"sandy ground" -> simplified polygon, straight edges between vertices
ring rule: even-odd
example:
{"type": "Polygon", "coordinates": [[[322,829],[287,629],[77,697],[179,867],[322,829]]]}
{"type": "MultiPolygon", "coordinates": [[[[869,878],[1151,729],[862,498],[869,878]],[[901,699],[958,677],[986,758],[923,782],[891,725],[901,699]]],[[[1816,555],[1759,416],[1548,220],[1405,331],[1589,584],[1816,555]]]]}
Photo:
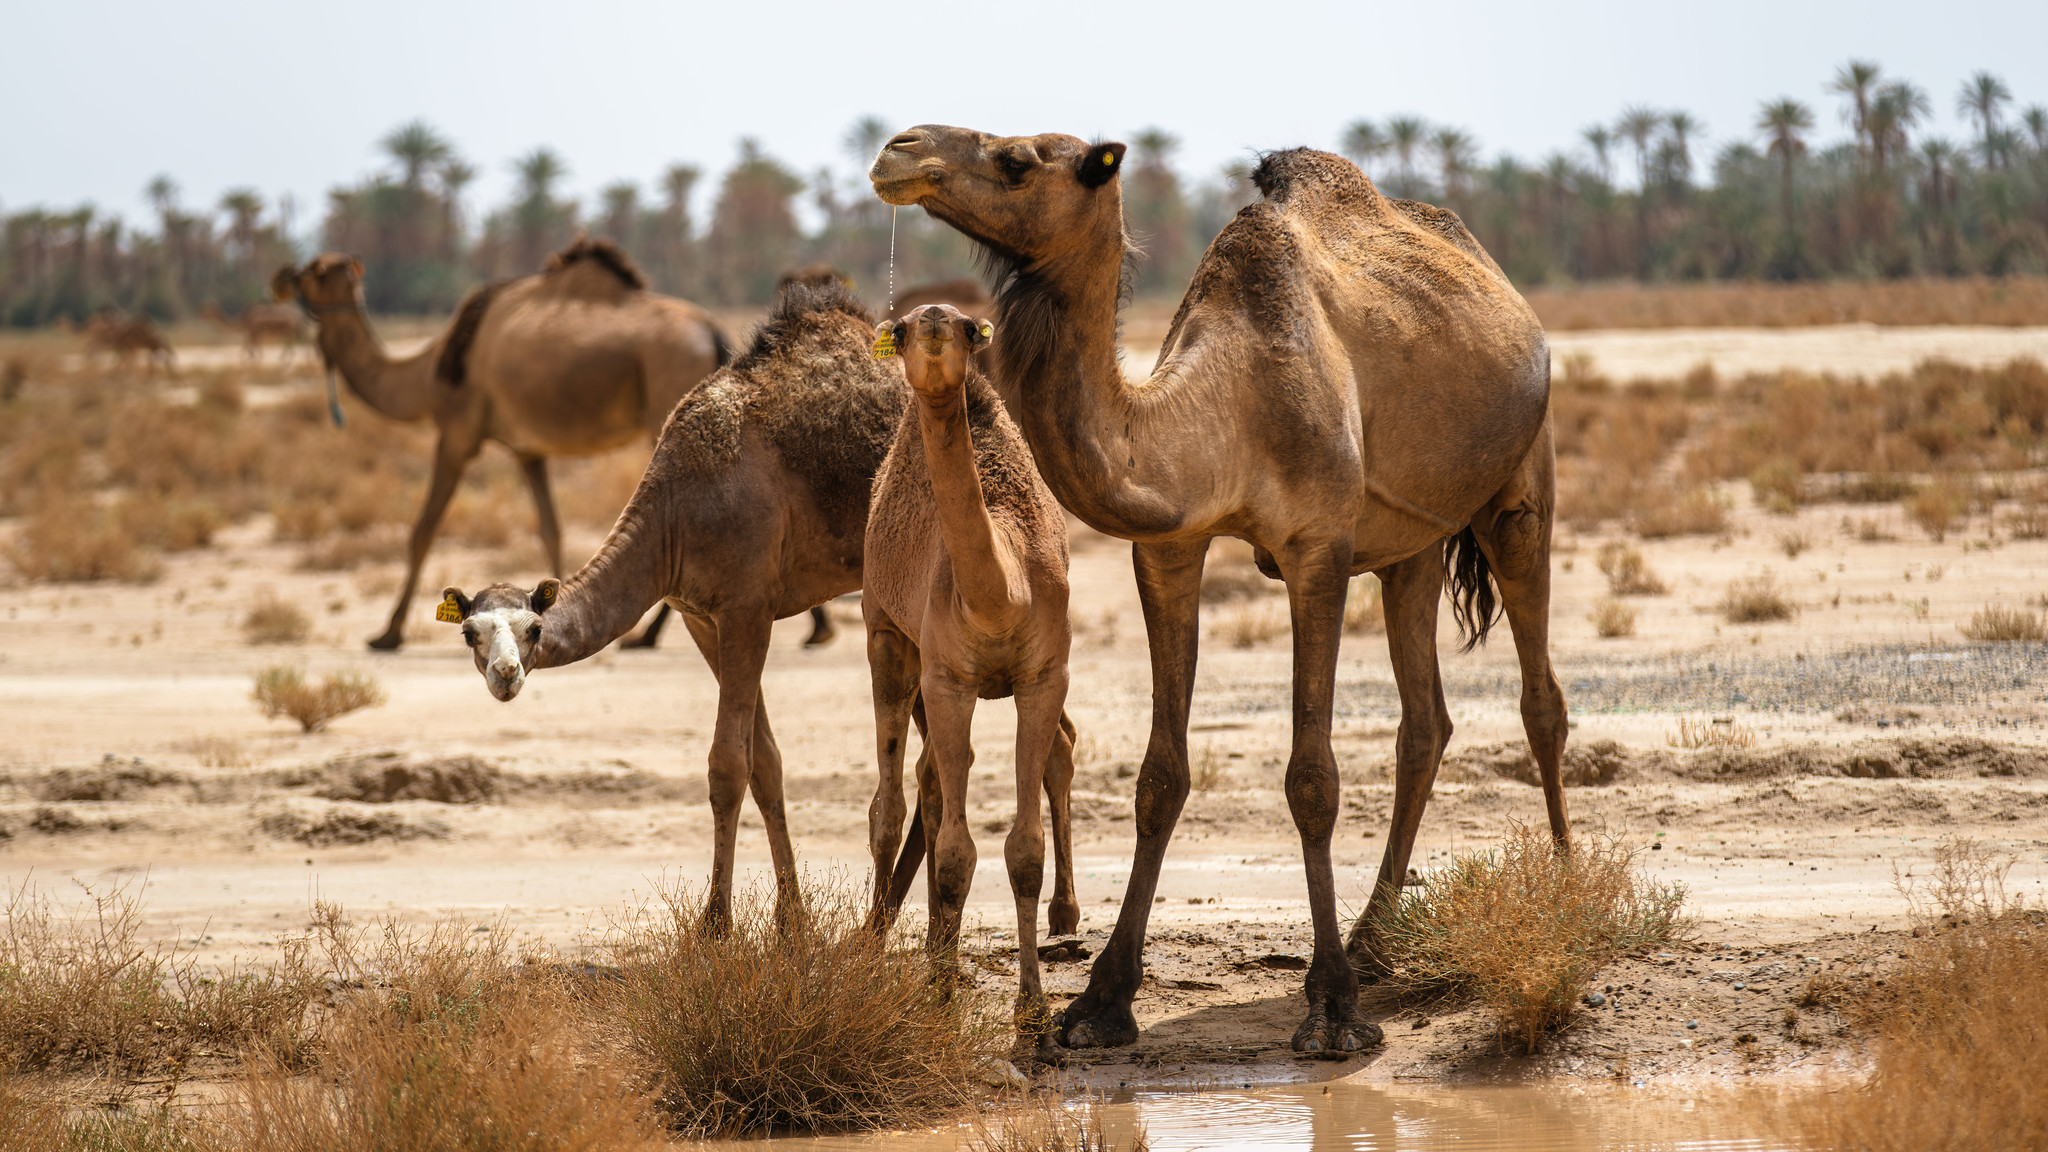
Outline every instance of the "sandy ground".
{"type": "MultiPolygon", "coordinates": [[[[1624,1080],[1763,1073],[1794,1077],[1859,1066],[1846,1021],[1825,1010],[1788,1014],[1817,970],[1877,980],[1906,923],[1895,875],[1924,867],[1942,837],[1975,836],[2017,857],[2011,882],[2034,899],[2048,891],[2048,647],[1969,645],[1956,629],[1984,604],[2039,604],[2048,592],[2048,543],[1987,536],[1982,522],[1934,544],[1885,507],[1814,506],[1788,518],[1754,511],[1742,490],[1730,534],[1641,545],[1671,592],[1641,599],[1635,637],[1601,641],[1586,616],[1606,591],[1594,536],[1560,535],[1552,651],[1573,706],[1573,771],[1597,783],[1571,791],[1575,825],[1642,845],[1653,876],[1686,884],[1700,927],[1692,941],[1602,975],[1604,1002],[1533,1064],[1499,1058],[1487,1017],[1469,1006],[1376,1004],[1386,1048],[1335,1064],[1297,1060],[1284,1046],[1300,1016],[1299,969],[1309,944],[1297,842],[1279,789],[1288,749],[1288,649],[1278,595],[1205,610],[1216,632],[1263,619],[1275,635],[1240,649],[1216,633],[1205,642],[1191,729],[1197,779],[1154,908],[1138,1047],[1082,1058],[1075,1071],[1102,1086],[1326,1078],[1468,1080],[1527,1074],[1624,1080]],[[1730,579],[1770,571],[1800,608],[1791,622],[1730,626],[1713,609],[1730,579]],[[1672,748],[1680,720],[1723,724],[1756,744],[1737,754],[1672,748]],[[1896,539],[1860,543],[1851,523],[1875,516],[1896,539]]],[[[166,557],[164,578],[148,587],[13,585],[0,624],[0,880],[70,901],[119,884],[145,899],[151,932],[217,961],[260,957],[321,898],[356,916],[500,922],[562,946],[588,947],[659,884],[701,884],[710,850],[703,770],[716,686],[680,633],[656,652],[611,653],[535,676],[513,704],[489,699],[453,629],[433,623],[431,597],[415,602],[411,644],[395,655],[368,652],[400,573],[394,566],[311,574],[261,517],[223,533],[210,551],[166,557]],[[310,736],[260,716],[248,697],[252,673],[277,662],[374,674],[390,701],[310,736]],[[292,650],[244,644],[238,622],[265,590],[308,608],[314,640],[292,650]]],[[[1117,913],[1130,858],[1132,778],[1146,739],[1150,678],[1126,546],[1076,530],[1072,712],[1082,733],[1075,827],[1084,948],[1098,948],[1117,913]]],[[[794,840],[811,882],[862,881],[874,749],[857,606],[839,603],[840,641],[806,653],[801,619],[779,625],[764,684],[785,761],[794,840]]],[[[1513,823],[1541,821],[1540,793],[1518,778],[1517,671],[1507,634],[1471,655],[1456,655],[1446,617],[1443,664],[1456,735],[1414,856],[1418,869],[1491,844],[1513,823]]],[[[1348,637],[1340,669],[1337,732],[1345,806],[1336,856],[1340,896],[1355,913],[1383,852],[1396,698],[1381,638],[1348,637]]],[[[1613,374],[1684,371],[1705,347],[1721,368],[1842,363],[1862,329],[1754,333],[1569,333],[1613,374]]],[[[978,973],[995,990],[1015,977],[1001,845],[1011,810],[1009,705],[980,709],[972,818],[982,860],[973,895],[978,973]]],[[[2028,339],[2048,355],[2048,330],[1947,330],[1913,345],[1910,329],[1880,333],[1891,355],[2002,359],[2028,339]]],[[[537,580],[526,550],[438,548],[421,586],[537,580]]],[[[765,883],[766,843],[750,807],[738,846],[746,880],[765,883]]],[[[1056,998],[1083,988],[1086,964],[1065,960],[1048,968],[1056,998]]],[[[587,555],[599,534],[579,530],[568,551],[587,555]]],[[[239,351],[190,349],[186,362],[239,351]]]]}

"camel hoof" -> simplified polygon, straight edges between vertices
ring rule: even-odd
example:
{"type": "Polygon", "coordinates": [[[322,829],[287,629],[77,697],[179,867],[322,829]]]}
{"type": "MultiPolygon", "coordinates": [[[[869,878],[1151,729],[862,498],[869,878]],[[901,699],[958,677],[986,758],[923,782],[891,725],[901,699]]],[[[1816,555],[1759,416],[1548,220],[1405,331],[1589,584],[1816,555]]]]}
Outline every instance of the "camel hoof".
{"type": "Polygon", "coordinates": [[[1139,1033],[1134,1020],[1126,1009],[1113,1011],[1119,1019],[1108,1016],[1069,1021],[1063,1013],[1058,1036],[1059,1044],[1068,1049],[1084,1049],[1122,1047],[1136,1042],[1139,1033]]]}
{"type": "Polygon", "coordinates": [[[404,641],[402,630],[394,629],[367,642],[369,648],[374,650],[385,651],[399,650],[404,641]]]}

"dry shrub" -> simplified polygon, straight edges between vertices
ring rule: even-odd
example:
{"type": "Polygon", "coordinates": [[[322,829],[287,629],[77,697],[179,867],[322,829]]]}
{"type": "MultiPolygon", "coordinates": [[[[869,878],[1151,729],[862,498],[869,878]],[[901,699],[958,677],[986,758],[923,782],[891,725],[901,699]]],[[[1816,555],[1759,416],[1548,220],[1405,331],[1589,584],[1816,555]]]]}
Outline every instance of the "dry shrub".
{"type": "Polygon", "coordinates": [[[1803,494],[1803,473],[1797,461],[1786,458],[1776,458],[1751,471],[1748,477],[1755,503],[1774,514],[1789,515],[1796,511],[1803,494]]]}
{"type": "Polygon", "coordinates": [[[1664,595],[1668,590],[1667,584],[1651,570],[1639,549],[1622,541],[1610,541],[1601,547],[1597,555],[1598,568],[1608,580],[1610,592],[1613,596],[1648,595],[1664,595]]]}
{"type": "Polygon", "coordinates": [[[192,1138],[199,1128],[169,1107],[159,1106],[146,1112],[96,1111],[74,1116],[61,1100],[33,1096],[19,1080],[0,1073],[0,1134],[5,1134],[7,1152],[199,1152],[192,1138]]]}
{"type": "Polygon", "coordinates": [[[820,1131],[924,1125],[968,1101],[986,1064],[1007,1054],[1011,1030],[968,984],[939,978],[921,945],[868,931],[852,887],[828,884],[809,888],[810,909],[778,917],[769,898],[755,891],[738,894],[730,925],[707,924],[695,894],[671,886],[617,932],[612,949],[623,976],[607,994],[603,1010],[624,1029],[629,1045],[653,1076],[662,1107],[675,1128],[693,1137],[730,1136],[787,1128],[820,1131]]]}
{"type": "Polygon", "coordinates": [[[1285,587],[1280,582],[1269,579],[1256,567],[1252,545],[1234,538],[1219,537],[1212,540],[1204,566],[1200,597],[1203,604],[1216,605],[1265,597],[1285,587]]]}
{"type": "Polygon", "coordinates": [[[95,1069],[133,1074],[183,1066],[196,1052],[232,1052],[260,1045],[276,1059],[297,1067],[310,1049],[307,1013],[323,988],[306,939],[287,938],[264,971],[213,972],[171,945],[148,945],[140,942],[141,909],[122,886],[99,892],[88,888],[89,908],[73,915],[57,912],[47,897],[24,886],[9,890],[0,929],[0,1063],[21,1071],[95,1069]]]}
{"type": "Polygon", "coordinates": [[[2048,639],[2048,620],[2039,612],[2025,608],[2015,608],[1998,605],[1988,605],[1975,612],[1970,621],[1957,627],[1969,640],[1985,642],[2039,642],[2048,639]]]}
{"type": "Polygon", "coordinates": [[[1802,553],[1812,547],[1811,539],[1803,532],[1787,532],[1779,534],[1778,543],[1781,551],[1790,559],[1796,560],[1802,553]]]}
{"type": "Polygon", "coordinates": [[[1863,472],[1850,475],[1834,488],[1836,498],[1851,503],[1895,503],[1910,495],[1918,488],[1911,477],[1894,472],[1863,472]]]}
{"type": "Polygon", "coordinates": [[[1772,572],[1765,572],[1731,581],[1717,607],[1727,622],[1737,624],[1769,622],[1791,619],[1796,608],[1772,572]]]}
{"type": "Polygon", "coordinates": [[[52,500],[36,512],[5,547],[6,558],[30,581],[85,582],[108,580],[137,583],[152,582],[162,574],[162,563],[125,532],[115,516],[88,501],[52,500]]]}
{"type": "Polygon", "coordinates": [[[1348,590],[1344,615],[1344,631],[1351,634],[1369,634],[1383,632],[1385,628],[1383,589],[1376,575],[1368,573],[1352,580],[1348,590]]]}
{"type": "Polygon", "coordinates": [[[324,572],[351,571],[365,564],[380,564],[402,560],[406,554],[406,533],[393,525],[362,532],[333,535],[317,541],[302,554],[296,565],[302,570],[324,572]]]}
{"type": "Polygon", "coordinates": [[[1687,535],[1720,535],[1728,528],[1728,510],[1725,502],[1709,488],[1701,486],[1680,491],[1667,487],[1655,488],[1642,499],[1630,522],[1631,530],[1642,539],[1657,539],[1687,535]]]}
{"type": "Polygon", "coordinates": [[[1749,749],[1755,745],[1757,737],[1755,731],[1731,719],[1699,720],[1688,717],[1679,717],[1677,730],[1667,734],[1667,745],[1690,750],[1705,748],[1720,749],[1749,749]]]}
{"type": "Polygon", "coordinates": [[[1902,507],[1909,518],[1938,543],[1943,541],[1948,532],[1954,529],[1966,511],[1966,496],[1953,484],[1945,480],[1927,486],[1901,501],[1902,507]]]}
{"type": "Polygon", "coordinates": [[[514,513],[506,507],[507,496],[497,493],[474,493],[457,500],[450,508],[441,529],[441,536],[455,543],[479,548],[502,548],[511,540],[514,528],[514,513]]]}
{"type": "Polygon", "coordinates": [[[213,502],[202,497],[169,497],[152,494],[138,494],[124,499],[115,507],[115,516],[123,532],[134,541],[172,552],[190,551],[210,546],[213,537],[225,524],[225,516],[213,502]]]}
{"type": "Polygon", "coordinates": [[[1637,850],[1605,837],[1582,835],[1568,852],[1560,852],[1546,831],[1517,825],[1495,852],[1461,855],[1404,896],[1382,927],[1382,943],[1393,970],[1389,983],[1402,994],[1471,994],[1497,1013],[1499,1034],[1513,1047],[1532,1052],[1543,1036],[1565,1025],[1592,974],[1623,955],[1680,938],[1691,929],[1691,921],[1680,914],[1685,888],[1645,879],[1634,868],[1637,850]]]}
{"type": "Polygon", "coordinates": [[[1896,536],[1890,532],[1883,522],[1874,517],[1860,517],[1853,526],[1854,537],[1861,543],[1878,543],[1896,541],[1896,536]]]}
{"type": "Polygon", "coordinates": [[[1809,1096],[1794,1109],[1794,1120],[1807,1144],[1817,1148],[1898,1152],[1938,1149],[2030,1150],[2048,1147],[2048,1103],[2033,1056],[2048,1046],[2048,915],[2003,892],[2005,871],[2010,865],[1973,842],[1950,840],[1938,849],[1932,885],[1901,881],[1913,913],[1915,936],[1880,994],[1861,1006],[1865,1021],[1876,1029],[1874,1071],[1866,1084],[1855,1090],[1809,1096]]]}
{"type": "Polygon", "coordinates": [[[2032,540],[2048,538],[2048,500],[2044,500],[2039,492],[2029,492],[2004,518],[2004,523],[2009,534],[2016,540],[2032,540]]]}
{"type": "Polygon", "coordinates": [[[443,923],[421,934],[387,922],[369,945],[341,921],[339,910],[323,906],[316,921],[338,984],[353,991],[340,1000],[323,1025],[320,1076],[295,1077],[288,1066],[271,1066],[240,1084],[238,1107],[227,1109],[207,1144],[224,1152],[428,1152],[455,1150],[600,1152],[647,1147],[658,1137],[646,1098],[635,1088],[630,1072],[600,1046],[569,974],[558,964],[521,961],[503,930],[476,934],[460,923],[443,923]]]}
{"type": "Polygon", "coordinates": [[[346,671],[328,675],[317,684],[309,682],[300,669],[273,665],[254,677],[252,696],[266,718],[288,717],[300,723],[305,733],[316,731],[333,719],[350,712],[383,704],[386,696],[375,680],[364,674],[346,671]]]}
{"type": "Polygon", "coordinates": [[[1631,637],[1635,634],[1638,617],[1636,609],[1611,596],[1600,600],[1587,618],[1595,626],[1597,634],[1604,639],[1631,637]]]}
{"type": "Polygon", "coordinates": [[[311,625],[309,618],[295,605],[279,599],[273,593],[266,591],[252,604],[241,625],[246,641],[251,644],[299,644],[305,641],[310,631],[311,625]]]}
{"type": "Polygon", "coordinates": [[[323,539],[333,528],[333,509],[327,501],[318,499],[282,500],[272,505],[274,538],[280,541],[310,543],[323,539]]]}
{"type": "Polygon", "coordinates": [[[971,1152],[1148,1152],[1150,1144],[1144,1123],[1134,1116],[1125,1124],[1115,1123],[1108,1115],[1104,1100],[1096,1096],[1085,1096],[1077,1106],[1070,1106],[1050,1092],[1033,1096],[1035,1103],[1001,1113],[993,1123],[977,1119],[968,1147],[971,1152]]]}
{"type": "Polygon", "coordinates": [[[1285,607],[1262,603],[1251,602],[1240,604],[1222,613],[1211,633],[1228,641],[1235,648],[1250,649],[1287,633],[1290,627],[1290,618],[1285,607]]]}
{"type": "Polygon", "coordinates": [[[1554,331],[1585,329],[1686,327],[1799,327],[1837,324],[2030,326],[2048,324],[2048,282],[2036,277],[1981,277],[1868,280],[1849,279],[1784,283],[1745,281],[1669,284],[1612,284],[1533,289],[1526,295],[1545,328],[1554,331]]]}

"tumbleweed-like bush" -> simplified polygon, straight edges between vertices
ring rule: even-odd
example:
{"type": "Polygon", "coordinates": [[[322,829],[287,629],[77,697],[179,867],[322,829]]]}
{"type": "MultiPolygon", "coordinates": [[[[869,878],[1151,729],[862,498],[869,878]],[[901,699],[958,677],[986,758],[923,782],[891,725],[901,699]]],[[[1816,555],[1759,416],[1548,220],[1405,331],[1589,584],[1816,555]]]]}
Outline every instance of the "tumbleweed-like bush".
{"type": "Polygon", "coordinates": [[[305,733],[316,731],[333,719],[350,712],[385,703],[385,694],[375,680],[367,675],[346,671],[328,675],[316,684],[308,680],[300,669],[274,665],[255,675],[252,697],[267,718],[288,717],[300,723],[305,733]]]}

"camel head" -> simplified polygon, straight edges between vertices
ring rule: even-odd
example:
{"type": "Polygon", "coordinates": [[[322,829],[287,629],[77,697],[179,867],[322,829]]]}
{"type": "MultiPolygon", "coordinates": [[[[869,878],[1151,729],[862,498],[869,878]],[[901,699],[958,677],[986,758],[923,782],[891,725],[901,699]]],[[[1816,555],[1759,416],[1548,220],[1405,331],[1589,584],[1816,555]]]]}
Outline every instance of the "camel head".
{"type": "Polygon", "coordinates": [[[530,591],[505,583],[492,584],[471,598],[455,588],[446,588],[435,618],[444,622],[460,624],[466,642],[491,694],[500,701],[511,701],[522,687],[525,674],[532,666],[542,632],[543,616],[559,597],[560,581],[548,578],[530,591]]]}
{"type": "Polygon", "coordinates": [[[905,316],[877,325],[877,351],[901,357],[907,381],[921,398],[930,403],[958,396],[964,384],[969,358],[989,346],[994,333],[991,322],[968,317],[949,304],[930,304],[913,310],[905,316]]]}
{"type": "Polygon", "coordinates": [[[1121,202],[1114,182],[1127,148],[1121,143],[1091,143],[1063,134],[1003,138],[954,126],[922,125],[898,134],[885,145],[868,172],[877,196],[888,204],[918,205],[1010,261],[1028,266],[1075,248],[1077,236],[1105,236],[1122,245],[1121,202]]]}
{"type": "Polygon", "coordinates": [[[362,262],[351,256],[335,253],[322,253],[301,268],[288,265],[278,271],[271,280],[271,290],[274,298],[280,301],[298,300],[313,313],[358,307],[360,303],[360,283],[364,272],[362,262]]]}

